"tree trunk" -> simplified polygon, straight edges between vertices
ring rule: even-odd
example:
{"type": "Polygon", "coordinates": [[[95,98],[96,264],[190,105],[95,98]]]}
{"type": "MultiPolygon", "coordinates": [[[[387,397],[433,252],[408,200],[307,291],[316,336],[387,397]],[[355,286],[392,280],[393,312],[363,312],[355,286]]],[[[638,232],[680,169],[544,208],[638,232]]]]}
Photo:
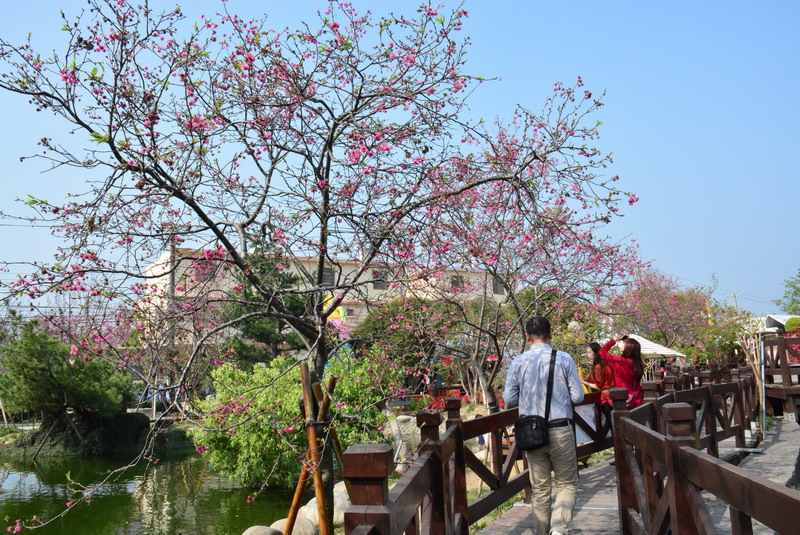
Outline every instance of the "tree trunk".
{"type": "MultiPolygon", "coordinates": [[[[333,526],[333,498],[334,476],[334,466],[333,445],[328,432],[328,427],[320,426],[318,436],[322,443],[320,462],[318,469],[321,473],[324,486],[324,492],[326,511],[329,526],[333,526]]],[[[322,383],[325,369],[329,356],[329,349],[327,341],[323,335],[316,346],[313,371],[311,375],[311,383],[322,383]]]]}
{"type": "Polygon", "coordinates": [[[497,413],[500,410],[497,397],[489,380],[487,380],[484,370],[479,367],[476,367],[476,376],[485,395],[484,401],[487,406],[489,414],[497,413]]]}

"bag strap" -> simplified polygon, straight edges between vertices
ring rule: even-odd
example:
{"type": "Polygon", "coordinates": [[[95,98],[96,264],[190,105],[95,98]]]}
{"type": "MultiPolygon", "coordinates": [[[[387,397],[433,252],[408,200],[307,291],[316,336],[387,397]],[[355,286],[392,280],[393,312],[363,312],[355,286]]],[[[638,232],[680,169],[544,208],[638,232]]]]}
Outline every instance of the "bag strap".
{"type": "Polygon", "coordinates": [[[544,419],[549,422],[550,408],[550,404],[552,395],[554,378],[554,373],[556,358],[557,351],[553,348],[551,355],[550,363],[549,367],[546,400],[546,407],[544,419]]]}

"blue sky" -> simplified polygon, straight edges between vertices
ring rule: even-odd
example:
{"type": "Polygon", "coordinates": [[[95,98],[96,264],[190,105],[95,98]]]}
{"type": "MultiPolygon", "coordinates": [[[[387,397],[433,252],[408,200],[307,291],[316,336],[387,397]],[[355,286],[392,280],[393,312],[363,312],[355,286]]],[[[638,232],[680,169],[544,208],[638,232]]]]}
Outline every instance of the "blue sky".
{"type": "MultiPolygon", "coordinates": [[[[737,293],[739,305],[760,314],[779,311],[770,301],[782,297],[784,280],[800,269],[800,248],[795,237],[800,187],[800,173],[793,160],[800,144],[800,74],[800,2],[686,1],[661,2],[546,2],[529,1],[464,2],[470,16],[463,30],[473,39],[468,71],[501,80],[481,87],[472,102],[473,113],[486,118],[508,117],[517,103],[538,110],[556,81],[573,82],[579,74],[594,94],[606,90],[605,107],[596,117],[603,122],[600,146],[614,154],[615,163],[607,172],[620,175],[622,186],[642,199],[607,229],[612,236],[637,238],[643,258],[687,285],[708,282],[713,274],[719,279],[718,299],[737,293]]],[[[51,200],[63,194],[79,175],[72,170],[41,174],[42,164],[35,162],[19,163],[19,156],[34,152],[37,138],[64,130],[35,112],[18,96],[0,93],[0,162],[3,184],[0,194],[0,211],[21,213],[12,200],[30,194],[51,200]]],[[[4,6],[0,36],[17,40],[32,31],[35,42],[48,43],[61,37],[59,15],[49,0],[29,0],[4,6]]],[[[2,260],[45,259],[57,246],[46,230],[0,226],[2,260]]],[[[229,0],[229,9],[249,17],[268,11],[275,26],[293,26],[326,5],[324,1],[298,0],[291,2],[229,0]]],[[[79,0],[61,1],[62,9],[74,12],[87,4],[79,0]]],[[[415,2],[400,1],[391,4],[396,12],[414,9],[415,2]]],[[[202,4],[207,12],[215,11],[217,2],[184,3],[188,5],[202,4]]],[[[361,9],[383,5],[356,0],[354,4],[361,9]]],[[[157,0],[150,5],[168,7],[175,3],[157,0]]]]}

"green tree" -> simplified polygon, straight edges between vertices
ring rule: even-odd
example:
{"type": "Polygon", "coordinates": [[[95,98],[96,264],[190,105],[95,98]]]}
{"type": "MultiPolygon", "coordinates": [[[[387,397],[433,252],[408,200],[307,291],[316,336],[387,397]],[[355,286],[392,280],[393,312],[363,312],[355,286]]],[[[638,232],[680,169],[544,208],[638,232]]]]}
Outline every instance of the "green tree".
{"type": "MultiPolygon", "coordinates": [[[[214,397],[201,402],[204,418],[202,427],[192,432],[198,451],[208,456],[217,471],[230,479],[256,486],[264,484],[290,486],[296,481],[308,444],[300,409],[302,394],[294,366],[299,362],[286,357],[279,357],[262,366],[255,366],[251,372],[245,371],[230,363],[216,368],[211,374],[218,387],[214,397]]],[[[385,441],[382,428],[384,418],[381,411],[386,398],[395,392],[402,377],[401,369],[387,357],[376,354],[360,359],[347,358],[333,359],[326,371],[341,378],[334,392],[330,415],[345,450],[351,444],[385,441]]]]}
{"type": "MultiPolygon", "coordinates": [[[[299,350],[305,347],[299,335],[290,329],[288,324],[271,317],[265,317],[258,312],[263,309],[263,304],[259,301],[258,292],[244,276],[236,275],[238,282],[234,289],[234,294],[224,313],[225,321],[241,318],[237,325],[237,332],[230,340],[233,359],[248,369],[255,364],[267,362],[280,356],[282,352],[299,350]]],[[[286,270],[276,269],[280,262],[274,255],[259,249],[248,257],[249,270],[256,273],[272,291],[287,291],[300,285],[300,277],[286,270]]],[[[289,312],[298,316],[303,314],[307,302],[301,295],[288,295],[284,303],[289,312]]]]}
{"type": "Polygon", "coordinates": [[[98,418],[107,419],[125,411],[127,405],[133,398],[130,378],[109,362],[97,359],[82,358],[76,346],[68,347],[52,336],[40,330],[36,322],[29,322],[21,325],[18,334],[6,337],[1,363],[4,372],[0,377],[0,395],[8,412],[41,412],[44,416],[43,424],[59,423],[66,427],[72,421],[68,419],[68,408],[83,423],[91,423],[98,418]]]}
{"type": "Polygon", "coordinates": [[[456,309],[448,303],[412,297],[402,297],[386,303],[374,309],[358,326],[353,333],[355,337],[365,342],[368,348],[379,346],[382,353],[389,356],[397,363],[412,367],[428,361],[434,357],[445,339],[450,333],[459,319],[456,315],[456,309]]]}
{"type": "Polygon", "coordinates": [[[799,268],[796,275],[784,281],[785,290],[783,298],[774,302],[784,310],[787,314],[794,315],[800,315],[800,270],[799,268]]]}

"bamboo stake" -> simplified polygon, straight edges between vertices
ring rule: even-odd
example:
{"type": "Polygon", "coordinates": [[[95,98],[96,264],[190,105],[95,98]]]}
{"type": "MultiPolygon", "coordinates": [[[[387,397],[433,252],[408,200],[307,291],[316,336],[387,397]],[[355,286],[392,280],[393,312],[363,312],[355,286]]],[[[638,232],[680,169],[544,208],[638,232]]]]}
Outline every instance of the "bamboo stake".
{"type": "Polygon", "coordinates": [[[287,535],[291,535],[299,512],[301,499],[307,485],[308,477],[308,468],[303,465],[298,481],[289,512],[284,530],[287,535]]]}
{"type": "Polygon", "coordinates": [[[317,423],[314,419],[313,408],[312,389],[310,382],[308,365],[305,362],[300,365],[304,403],[306,415],[306,423],[310,453],[314,469],[313,475],[314,479],[315,495],[317,502],[320,530],[320,535],[333,535],[328,520],[326,512],[324,491],[322,477],[319,467],[320,458],[317,442],[317,431],[316,427],[317,423]]]}
{"type": "Polygon", "coordinates": [[[332,394],[338,381],[338,377],[332,374],[329,378],[327,389],[328,395],[325,395],[321,402],[320,411],[320,416],[318,420],[322,421],[326,420],[330,405],[332,401],[330,394],[332,394]]]}
{"type": "MultiPolygon", "coordinates": [[[[307,485],[308,479],[308,469],[304,465],[301,470],[292,503],[290,508],[285,527],[285,531],[287,535],[291,535],[295,523],[299,512],[301,499],[307,485]]],[[[320,405],[319,413],[316,421],[321,422],[326,420],[331,401],[330,395],[324,395],[321,388],[317,382],[312,387],[315,396],[320,405]]],[[[342,457],[341,446],[335,433],[335,430],[331,429],[331,435],[334,442],[334,446],[340,462],[342,457]]],[[[329,379],[328,388],[328,393],[333,392],[338,379],[335,375],[329,379]]],[[[310,458],[311,454],[309,449],[306,456],[310,458]]],[[[348,489],[349,495],[349,483],[345,482],[348,489]]],[[[306,411],[308,415],[308,409],[306,411]]]]}

